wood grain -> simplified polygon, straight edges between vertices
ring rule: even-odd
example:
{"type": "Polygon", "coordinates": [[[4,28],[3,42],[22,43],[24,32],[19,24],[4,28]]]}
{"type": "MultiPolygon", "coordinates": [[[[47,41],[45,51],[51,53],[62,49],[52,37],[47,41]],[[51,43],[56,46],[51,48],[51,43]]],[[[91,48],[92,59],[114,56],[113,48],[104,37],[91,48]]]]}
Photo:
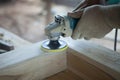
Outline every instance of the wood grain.
{"type": "Polygon", "coordinates": [[[69,69],[74,72],[80,76],[84,79],[87,80],[87,79],[90,80],[114,80],[114,78],[108,74],[98,68],[91,64],[81,58],[80,58],[77,56],[71,53],[68,53],[68,61],[67,59],[68,63],[68,69],[69,69]]]}
{"type": "Polygon", "coordinates": [[[53,80],[94,80],[120,80],[120,54],[118,54],[118,53],[101,46],[95,44],[88,41],[80,40],[75,40],[75,41],[69,38],[62,39],[68,43],[69,48],[66,53],[66,51],[65,51],[54,53],[49,53],[45,52],[40,49],[40,44],[41,46],[42,41],[39,42],[34,44],[28,43],[27,45],[27,42],[21,39],[15,35],[13,34],[7,35],[12,36],[13,39],[11,40],[14,40],[18,47],[14,50],[0,55],[0,80],[3,79],[8,79],[8,77],[12,77],[15,79],[17,79],[13,76],[19,76],[18,80],[39,80],[47,78],[45,77],[50,77],[45,80],[53,80]],[[19,45],[21,45],[21,46],[20,48],[19,45]],[[24,44],[26,45],[22,46],[24,44]],[[67,58],[66,56],[67,53],[67,58]]]}
{"type": "Polygon", "coordinates": [[[96,67],[101,70],[108,74],[117,80],[120,80],[120,54],[109,49],[98,45],[93,43],[89,41],[81,40],[77,40],[75,41],[70,38],[69,37],[66,41],[70,43],[68,43],[70,50],[69,48],[67,53],[71,53],[79,57],[79,58],[84,60],[88,63],[95,66],[96,67]],[[74,51],[76,52],[71,52],[74,51]]]}
{"type": "Polygon", "coordinates": [[[20,76],[18,80],[36,80],[45,78],[62,71],[66,69],[66,51],[64,51],[56,53],[50,53],[42,51],[40,48],[42,42],[37,42],[39,43],[32,44],[28,42],[28,44],[27,45],[27,41],[23,40],[17,36],[6,31],[1,29],[1,31],[5,32],[6,36],[7,34],[6,38],[12,39],[15,43],[17,48],[15,48],[15,50],[9,52],[3,53],[5,54],[0,54],[0,80],[4,78],[5,79],[7,80],[9,76],[10,80],[12,78],[14,80],[14,77],[19,76],[20,76]]]}
{"type": "Polygon", "coordinates": [[[83,79],[71,71],[70,70],[66,70],[64,71],[63,71],[52,76],[45,79],[43,80],[83,80],[83,79]]]}

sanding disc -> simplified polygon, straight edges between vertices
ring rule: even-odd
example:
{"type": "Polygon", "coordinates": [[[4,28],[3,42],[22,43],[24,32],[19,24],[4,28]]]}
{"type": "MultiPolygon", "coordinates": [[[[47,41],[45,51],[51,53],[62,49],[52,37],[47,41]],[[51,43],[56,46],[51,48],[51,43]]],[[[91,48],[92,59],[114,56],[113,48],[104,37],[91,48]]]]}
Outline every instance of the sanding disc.
{"type": "MultiPolygon", "coordinates": [[[[59,46],[59,47],[53,48],[50,46],[49,47],[50,41],[51,40],[47,40],[43,41],[43,42],[41,46],[41,49],[46,52],[60,52],[66,50],[68,47],[66,42],[62,40],[60,40],[58,41],[60,45],[59,46]]],[[[52,44],[53,47],[56,45],[54,44],[52,44]]]]}

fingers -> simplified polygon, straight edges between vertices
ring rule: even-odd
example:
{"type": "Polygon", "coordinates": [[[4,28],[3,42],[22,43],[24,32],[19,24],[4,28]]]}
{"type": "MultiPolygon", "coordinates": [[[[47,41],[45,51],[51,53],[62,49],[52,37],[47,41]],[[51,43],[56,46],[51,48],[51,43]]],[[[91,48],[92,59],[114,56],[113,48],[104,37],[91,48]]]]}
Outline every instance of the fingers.
{"type": "Polygon", "coordinates": [[[75,40],[83,37],[82,36],[82,35],[80,31],[79,32],[79,27],[77,26],[73,32],[72,36],[71,34],[72,39],[76,39],[75,40]]]}
{"type": "Polygon", "coordinates": [[[74,34],[70,37],[75,40],[78,39],[82,38],[82,34],[80,33],[76,34],[74,34]]]}
{"type": "Polygon", "coordinates": [[[86,40],[90,40],[92,38],[88,37],[85,37],[81,34],[83,33],[75,33],[73,34],[72,34],[71,38],[75,40],[78,39],[84,38],[86,40]]]}
{"type": "Polygon", "coordinates": [[[90,40],[92,38],[84,37],[85,40],[90,40]]]}
{"type": "Polygon", "coordinates": [[[73,11],[74,12],[68,12],[68,16],[75,18],[80,18],[83,13],[84,8],[85,8],[92,5],[96,4],[100,4],[100,0],[91,0],[93,1],[89,0],[82,0],[79,4],[73,11]]]}

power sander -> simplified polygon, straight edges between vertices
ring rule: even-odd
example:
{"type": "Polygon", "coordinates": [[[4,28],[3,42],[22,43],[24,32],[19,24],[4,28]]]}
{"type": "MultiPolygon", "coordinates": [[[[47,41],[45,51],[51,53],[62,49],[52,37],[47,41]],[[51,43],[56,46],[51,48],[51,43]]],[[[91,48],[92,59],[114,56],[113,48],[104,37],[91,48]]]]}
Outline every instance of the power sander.
{"type": "Polygon", "coordinates": [[[50,52],[59,52],[64,50],[68,48],[67,43],[65,41],[61,40],[60,41],[60,36],[66,37],[71,36],[74,29],[79,19],[75,19],[67,16],[62,16],[58,15],[56,16],[55,17],[55,21],[51,23],[45,28],[45,32],[48,37],[48,40],[43,41],[42,46],[41,44],[41,48],[43,51],[50,52]]]}
{"type": "MultiPolygon", "coordinates": [[[[74,31],[75,28],[80,18],[73,18],[69,16],[62,16],[59,15],[55,16],[55,21],[51,23],[47,26],[46,25],[45,32],[48,37],[48,40],[43,41],[42,46],[41,44],[41,48],[43,51],[50,52],[59,52],[64,50],[68,48],[67,43],[65,41],[61,40],[60,41],[60,36],[67,37],[71,36],[73,31],[74,31]]],[[[81,5],[81,2],[80,4],[72,11],[77,11],[75,10],[80,9],[81,5]]]]}

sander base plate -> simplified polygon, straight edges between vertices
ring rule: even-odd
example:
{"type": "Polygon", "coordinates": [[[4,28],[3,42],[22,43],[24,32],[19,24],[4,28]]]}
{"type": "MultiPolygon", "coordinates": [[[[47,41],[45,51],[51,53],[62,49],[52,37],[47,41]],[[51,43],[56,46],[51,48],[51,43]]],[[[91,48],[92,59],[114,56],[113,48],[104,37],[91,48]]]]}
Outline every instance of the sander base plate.
{"type": "MultiPolygon", "coordinates": [[[[43,42],[41,46],[41,49],[46,52],[60,52],[66,50],[68,47],[66,42],[62,40],[60,40],[58,41],[60,45],[58,48],[54,49],[53,49],[49,46],[50,40],[47,40],[43,41],[43,42]]],[[[54,47],[54,44],[53,45],[54,47]]]]}

